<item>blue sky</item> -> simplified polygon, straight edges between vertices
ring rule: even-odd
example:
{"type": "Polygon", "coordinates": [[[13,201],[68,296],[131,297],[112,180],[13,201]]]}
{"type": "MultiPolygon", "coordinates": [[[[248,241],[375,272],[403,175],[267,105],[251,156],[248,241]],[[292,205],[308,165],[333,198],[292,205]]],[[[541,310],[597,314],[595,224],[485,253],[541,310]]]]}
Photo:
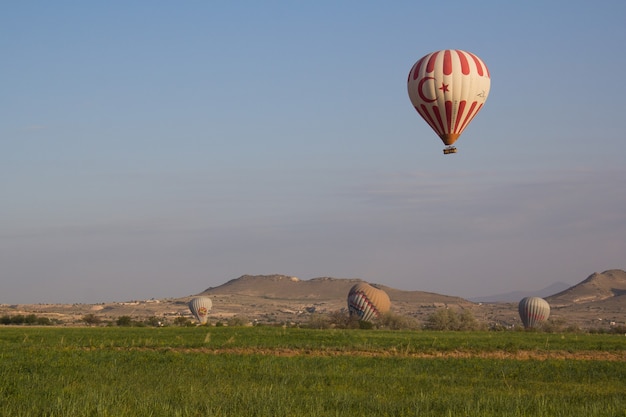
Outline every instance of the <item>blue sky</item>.
{"type": "Polygon", "coordinates": [[[626,267],[626,178],[624,121],[626,85],[621,73],[626,66],[626,3],[621,1],[505,2],[301,2],[271,1],[103,2],[5,2],[0,5],[0,196],[0,303],[104,302],[191,295],[245,274],[284,274],[306,279],[323,276],[361,279],[398,288],[472,297],[518,290],[538,290],[556,282],[578,283],[593,272],[626,267]],[[469,50],[483,59],[492,74],[491,93],[484,108],[457,142],[459,154],[443,156],[443,144],[412,108],[406,92],[407,74],[414,62],[427,53],[448,47],[469,50]]]}

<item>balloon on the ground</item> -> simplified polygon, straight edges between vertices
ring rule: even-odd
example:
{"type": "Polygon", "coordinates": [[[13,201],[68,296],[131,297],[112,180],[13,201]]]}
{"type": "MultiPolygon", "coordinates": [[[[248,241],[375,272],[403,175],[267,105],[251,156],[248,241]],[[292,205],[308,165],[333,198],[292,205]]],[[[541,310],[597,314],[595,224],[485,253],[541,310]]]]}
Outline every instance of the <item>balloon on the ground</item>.
{"type": "Polygon", "coordinates": [[[206,324],[208,320],[208,314],[212,307],[212,300],[208,297],[195,297],[189,301],[188,305],[191,312],[193,314],[200,324],[206,324]]]}
{"type": "Polygon", "coordinates": [[[524,297],[519,303],[518,308],[519,314],[525,328],[532,328],[548,319],[550,314],[550,307],[547,301],[538,297],[524,297]]]}
{"type": "Polygon", "coordinates": [[[389,297],[386,292],[367,283],[358,283],[351,288],[348,294],[347,300],[349,312],[351,316],[357,316],[362,321],[369,321],[380,316],[380,315],[389,311],[391,303],[389,297]]]}
{"type": "Polygon", "coordinates": [[[489,94],[490,88],[490,73],[484,62],[474,54],[461,50],[453,49],[436,51],[425,55],[414,64],[409,73],[407,86],[410,100],[415,109],[437,134],[447,147],[443,154],[456,153],[456,149],[453,145],[471,121],[482,108],[489,94]]]}

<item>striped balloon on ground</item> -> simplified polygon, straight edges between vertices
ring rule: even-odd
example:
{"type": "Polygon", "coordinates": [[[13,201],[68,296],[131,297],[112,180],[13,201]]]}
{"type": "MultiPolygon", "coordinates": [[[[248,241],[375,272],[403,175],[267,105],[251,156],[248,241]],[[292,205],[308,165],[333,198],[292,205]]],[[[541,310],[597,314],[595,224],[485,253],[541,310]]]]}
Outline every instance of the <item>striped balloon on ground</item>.
{"type": "Polygon", "coordinates": [[[547,301],[538,297],[524,297],[519,303],[518,308],[519,314],[525,328],[532,328],[548,319],[550,314],[550,307],[547,301]]]}
{"type": "Polygon", "coordinates": [[[460,50],[441,50],[426,55],[416,62],[409,72],[407,85],[409,98],[415,109],[437,134],[444,143],[452,149],[457,149],[452,146],[471,121],[482,108],[489,94],[490,88],[490,74],[487,67],[482,60],[472,53],[460,50]]]}
{"type": "Polygon", "coordinates": [[[357,316],[362,321],[370,321],[375,318],[378,318],[381,314],[389,311],[391,303],[389,297],[386,292],[367,283],[358,283],[351,288],[348,294],[347,300],[350,316],[357,316]]]}
{"type": "Polygon", "coordinates": [[[196,297],[191,299],[188,305],[191,312],[195,316],[199,323],[203,325],[207,323],[208,319],[208,314],[212,307],[212,300],[208,297],[196,297]]]}

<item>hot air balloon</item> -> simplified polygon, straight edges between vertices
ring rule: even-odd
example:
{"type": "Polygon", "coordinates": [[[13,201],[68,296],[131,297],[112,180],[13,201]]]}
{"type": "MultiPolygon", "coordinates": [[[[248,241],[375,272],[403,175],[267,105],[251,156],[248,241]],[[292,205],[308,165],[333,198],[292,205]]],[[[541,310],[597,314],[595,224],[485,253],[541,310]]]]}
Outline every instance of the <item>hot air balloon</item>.
{"type": "Polygon", "coordinates": [[[356,315],[362,321],[369,321],[380,316],[380,314],[387,312],[390,308],[390,300],[386,292],[367,283],[358,283],[350,289],[347,300],[349,312],[351,316],[356,315]]]}
{"type": "Polygon", "coordinates": [[[525,328],[531,328],[538,324],[547,320],[550,314],[550,307],[547,301],[538,297],[525,297],[519,302],[518,311],[525,328]]]}
{"type": "Polygon", "coordinates": [[[456,153],[456,149],[453,145],[470,122],[482,108],[488,96],[490,89],[490,74],[484,62],[474,54],[460,50],[440,50],[426,55],[416,62],[411,69],[408,76],[408,94],[411,102],[416,110],[438,135],[446,146],[444,154],[456,153]]]}
{"type": "Polygon", "coordinates": [[[191,312],[196,318],[199,322],[202,325],[206,324],[208,319],[208,314],[212,307],[212,300],[208,297],[195,297],[189,301],[188,305],[191,312]]]}

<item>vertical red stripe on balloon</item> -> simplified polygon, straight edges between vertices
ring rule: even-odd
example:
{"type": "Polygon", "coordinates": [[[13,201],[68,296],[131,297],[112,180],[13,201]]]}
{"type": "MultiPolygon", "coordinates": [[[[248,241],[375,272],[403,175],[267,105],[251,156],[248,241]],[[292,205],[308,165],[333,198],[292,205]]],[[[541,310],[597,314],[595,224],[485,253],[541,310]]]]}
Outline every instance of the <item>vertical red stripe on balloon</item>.
{"type": "Polygon", "coordinates": [[[452,72],[452,64],[451,51],[449,50],[445,50],[444,52],[443,67],[443,74],[446,75],[450,75],[452,72]]]}
{"type": "Polygon", "coordinates": [[[459,129],[459,132],[463,131],[468,124],[479,109],[475,110],[477,103],[475,100],[471,105],[459,129]]]}
{"type": "Polygon", "coordinates": [[[465,126],[467,126],[479,112],[481,109],[484,103],[477,106],[475,110],[470,114],[472,115],[469,115],[468,114],[469,118],[465,124],[465,126]]]}
{"type": "Polygon", "coordinates": [[[459,106],[455,123],[453,130],[451,130],[451,133],[461,133],[460,129],[459,128],[462,117],[464,113],[465,108],[467,101],[463,100],[459,102],[459,106]]]}
{"type": "Polygon", "coordinates": [[[422,104],[421,104],[419,108],[415,107],[418,112],[423,118],[431,127],[431,128],[437,132],[439,132],[437,128],[436,124],[426,105],[422,104]]]}
{"type": "Polygon", "coordinates": [[[424,57],[418,61],[414,66],[413,76],[413,80],[415,80],[418,78],[419,74],[420,68],[425,59],[425,57],[424,57]]]}
{"type": "Polygon", "coordinates": [[[461,70],[463,75],[467,75],[470,73],[470,69],[469,64],[464,52],[462,51],[456,50],[458,56],[461,64],[461,70]]]}
{"type": "Polygon", "coordinates": [[[446,128],[445,133],[451,133],[452,131],[452,101],[447,101],[445,102],[445,106],[446,128]]]}
{"type": "Polygon", "coordinates": [[[436,59],[439,53],[439,51],[432,53],[426,67],[426,73],[430,73],[434,71],[434,70],[436,59]]]}
{"type": "Polygon", "coordinates": [[[440,134],[442,134],[446,133],[444,124],[443,119],[438,106],[434,105],[432,108],[437,123],[436,124],[439,128],[435,130],[440,134]]]}
{"type": "Polygon", "coordinates": [[[473,60],[475,64],[479,75],[482,76],[484,75],[483,65],[479,58],[471,53],[468,52],[468,53],[473,60]]]}

